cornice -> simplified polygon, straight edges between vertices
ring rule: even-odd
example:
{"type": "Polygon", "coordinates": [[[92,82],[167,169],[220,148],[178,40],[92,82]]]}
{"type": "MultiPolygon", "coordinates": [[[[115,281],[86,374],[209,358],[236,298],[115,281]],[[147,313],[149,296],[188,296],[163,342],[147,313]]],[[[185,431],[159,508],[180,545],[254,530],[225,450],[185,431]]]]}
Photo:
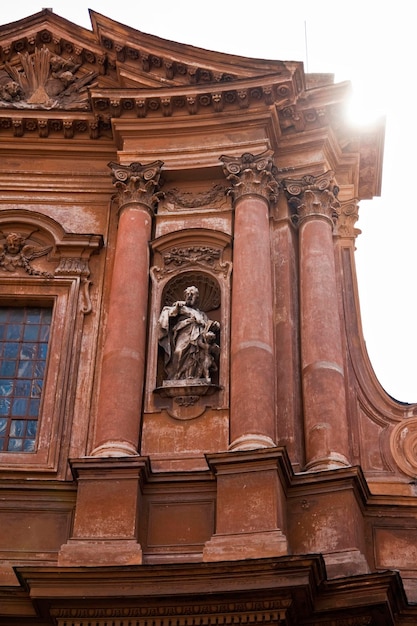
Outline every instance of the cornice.
{"type": "Polygon", "coordinates": [[[214,113],[274,105],[280,107],[291,103],[295,103],[300,93],[290,74],[286,73],[280,76],[275,75],[249,78],[236,81],[232,84],[214,83],[189,86],[172,86],[144,89],[113,89],[91,89],[91,96],[92,111],[101,119],[126,116],[143,118],[148,116],[157,117],[168,117],[187,114],[194,115],[202,111],[205,115],[209,111],[214,113]]]}
{"type": "MultiPolygon", "coordinates": [[[[255,59],[201,49],[146,34],[91,11],[92,31],[78,26],[55,14],[48,8],[28,18],[0,27],[0,137],[5,140],[19,140],[19,147],[36,140],[40,148],[55,142],[71,140],[74,145],[84,142],[120,143],[120,124],[133,123],[140,134],[148,123],[159,124],[160,132],[179,132],[175,122],[187,127],[203,120],[212,120],[214,125],[227,118],[229,125],[234,119],[257,115],[269,116],[273,127],[272,136],[279,137],[280,149],[286,145],[299,152],[299,143],[305,135],[322,131],[336,138],[336,153],[347,159],[359,152],[360,166],[359,189],[352,190],[359,199],[372,197],[380,192],[383,131],[360,132],[348,127],[343,114],[343,105],[351,89],[349,82],[335,84],[331,75],[308,76],[304,74],[302,63],[255,59]]],[[[276,151],[276,141],[264,147],[276,151]]],[[[242,146],[242,151],[252,151],[252,146],[242,146]]],[[[324,167],[335,169],[331,162],[324,167]]]]}

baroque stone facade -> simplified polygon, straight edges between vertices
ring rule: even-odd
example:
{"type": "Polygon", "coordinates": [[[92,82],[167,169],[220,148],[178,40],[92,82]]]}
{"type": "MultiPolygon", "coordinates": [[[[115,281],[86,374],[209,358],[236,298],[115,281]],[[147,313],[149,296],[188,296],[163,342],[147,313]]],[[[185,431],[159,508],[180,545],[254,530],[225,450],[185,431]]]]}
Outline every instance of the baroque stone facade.
{"type": "Polygon", "coordinates": [[[256,623],[321,626],[409,625],[417,623],[416,406],[395,401],[385,393],[372,371],[362,334],[355,269],[356,224],[360,202],[380,193],[384,128],[353,130],[342,117],[349,84],[335,84],[331,75],[306,75],[301,62],[255,60],[198,49],[156,38],[91,11],[91,32],[45,10],[0,29],[0,505],[0,624],[27,626],[173,626],[256,623]]]}

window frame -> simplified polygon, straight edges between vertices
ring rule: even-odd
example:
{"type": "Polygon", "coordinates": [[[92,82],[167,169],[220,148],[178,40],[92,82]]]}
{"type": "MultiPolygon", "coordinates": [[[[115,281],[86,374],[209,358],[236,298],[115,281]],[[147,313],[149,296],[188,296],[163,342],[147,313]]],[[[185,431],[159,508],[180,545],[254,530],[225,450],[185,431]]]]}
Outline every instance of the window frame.
{"type": "Polygon", "coordinates": [[[52,472],[57,471],[61,447],[65,440],[65,410],[69,388],[78,299],[74,280],[62,278],[58,280],[33,277],[6,278],[0,276],[0,306],[36,306],[43,305],[52,306],[52,315],[46,369],[38,419],[38,428],[36,446],[34,452],[20,451],[0,451],[0,466],[2,470],[11,469],[18,471],[37,470],[52,472]]]}

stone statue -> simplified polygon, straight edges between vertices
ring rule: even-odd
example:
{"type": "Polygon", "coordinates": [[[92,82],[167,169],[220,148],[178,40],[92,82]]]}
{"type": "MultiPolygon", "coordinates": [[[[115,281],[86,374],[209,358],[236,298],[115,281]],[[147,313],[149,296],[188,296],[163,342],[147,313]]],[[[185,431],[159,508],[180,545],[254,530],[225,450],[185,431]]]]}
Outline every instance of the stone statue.
{"type": "Polygon", "coordinates": [[[48,278],[53,278],[53,274],[44,271],[36,270],[31,264],[32,259],[47,255],[52,250],[52,246],[38,246],[27,243],[27,239],[19,233],[12,232],[5,235],[0,231],[0,237],[4,235],[4,243],[0,243],[0,269],[9,272],[15,272],[21,268],[27,273],[34,276],[42,276],[48,278]]]}
{"type": "Polygon", "coordinates": [[[220,323],[208,319],[207,315],[197,308],[199,292],[195,285],[185,288],[184,295],[184,300],[178,301],[171,305],[163,308],[159,318],[159,344],[163,348],[165,357],[165,369],[167,380],[176,380],[198,379],[211,383],[210,372],[217,369],[216,362],[220,349],[215,339],[220,328],[220,323]]]}

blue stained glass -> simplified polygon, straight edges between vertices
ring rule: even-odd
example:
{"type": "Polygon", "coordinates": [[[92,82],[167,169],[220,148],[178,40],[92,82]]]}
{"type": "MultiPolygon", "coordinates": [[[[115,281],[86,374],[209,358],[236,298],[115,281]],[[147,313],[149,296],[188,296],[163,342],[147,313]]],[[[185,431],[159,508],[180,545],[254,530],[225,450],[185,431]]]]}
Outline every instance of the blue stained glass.
{"type": "Polygon", "coordinates": [[[39,327],[38,323],[33,325],[26,325],[24,329],[23,338],[26,341],[35,341],[38,337],[39,331],[39,327]]]}
{"type": "Polygon", "coordinates": [[[42,325],[41,327],[39,339],[43,341],[47,341],[49,340],[50,330],[50,325],[42,325]]]}
{"type": "Polygon", "coordinates": [[[11,401],[10,399],[6,398],[0,398],[0,415],[8,415],[10,411],[11,401]]]}
{"type": "Polygon", "coordinates": [[[0,307],[0,450],[6,450],[10,452],[34,452],[36,448],[36,439],[41,398],[44,380],[52,314],[52,308],[15,306],[17,307],[0,307]]]}
{"type": "Polygon", "coordinates": [[[15,324],[13,325],[9,325],[6,330],[6,339],[11,340],[17,340],[21,338],[23,327],[20,325],[15,324]]]}
{"type": "Polygon", "coordinates": [[[30,395],[31,391],[31,384],[29,380],[16,380],[15,385],[15,393],[16,397],[26,397],[30,395]]]}
{"type": "Polygon", "coordinates": [[[36,437],[38,421],[36,420],[28,420],[27,423],[27,437],[35,438],[36,437]]]}
{"type": "Polygon", "coordinates": [[[26,452],[34,452],[35,450],[35,439],[25,439],[23,443],[23,451],[26,452]]]}
{"type": "Polygon", "coordinates": [[[11,412],[13,416],[25,416],[27,411],[28,404],[28,400],[24,398],[15,398],[12,403],[12,410],[11,412]]]}
{"type": "Polygon", "coordinates": [[[43,380],[33,380],[32,385],[31,394],[30,394],[32,398],[40,398],[41,396],[43,384],[43,380]]]}
{"type": "Polygon", "coordinates": [[[38,344],[38,357],[41,359],[46,359],[48,347],[48,344],[46,343],[42,343],[38,344]]]}
{"type": "Polygon", "coordinates": [[[17,307],[15,308],[11,308],[10,311],[10,321],[22,323],[24,321],[25,313],[25,309],[22,307],[17,307]]]}
{"type": "Polygon", "coordinates": [[[9,438],[8,447],[8,451],[17,452],[22,450],[23,444],[23,440],[21,439],[13,438],[9,438]]]}
{"type": "Polygon", "coordinates": [[[36,347],[37,347],[35,343],[23,343],[21,346],[20,354],[20,358],[23,359],[31,359],[35,358],[36,354],[36,347]]]}
{"type": "Polygon", "coordinates": [[[41,314],[42,322],[48,325],[50,325],[52,318],[52,309],[50,308],[44,308],[42,309],[41,310],[41,314]]]}
{"type": "Polygon", "coordinates": [[[3,356],[6,358],[12,358],[14,359],[18,357],[20,344],[16,342],[9,342],[4,345],[3,356]]]}
{"type": "Polygon", "coordinates": [[[16,361],[7,361],[5,360],[0,363],[0,376],[5,377],[13,377],[15,376],[16,366],[16,361]]]}
{"type": "Polygon", "coordinates": [[[26,323],[30,324],[38,324],[41,318],[43,309],[39,308],[31,308],[31,309],[27,311],[26,323]]]}
{"type": "Polygon", "coordinates": [[[18,377],[23,378],[32,378],[33,374],[33,365],[34,365],[33,361],[28,360],[26,361],[20,360],[18,363],[18,374],[17,372],[18,377]]]}
{"type": "Polygon", "coordinates": [[[40,401],[37,399],[31,399],[29,403],[29,415],[32,417],[38,416],[39,411],[40,401]]]}
{"type": "Polygon", "coordinates": [[[10,435],[13,437],[23,437],[25,433],[25,421],[23,420],[12,420],[11,425],[10,431],[10,435]]]}
{"type": "Polygon", "coordinates": [[[4,379],[0,379],[0,396],[8,396],[12,395],[13,391],[13,380],[4,379]]]}
{"type": "Polygon", "coordinates": [[[34,377],[40,378],[44,379],[45,369],[45,362],[43,361],[36,361],[34,365],[34,377]]]}

